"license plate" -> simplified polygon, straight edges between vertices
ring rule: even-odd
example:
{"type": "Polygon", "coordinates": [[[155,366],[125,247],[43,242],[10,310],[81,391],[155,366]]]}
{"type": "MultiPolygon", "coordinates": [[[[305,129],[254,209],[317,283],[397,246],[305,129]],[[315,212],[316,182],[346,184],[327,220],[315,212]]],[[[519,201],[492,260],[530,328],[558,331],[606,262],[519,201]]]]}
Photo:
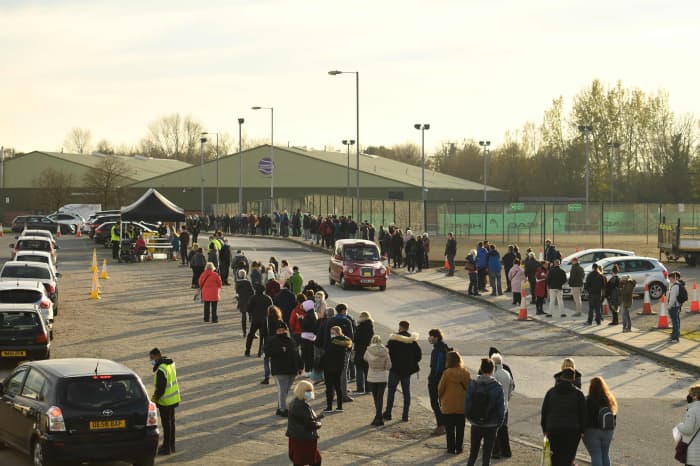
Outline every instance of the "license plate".
{"type": "Polygon", "coordinates": [[[360,280],[360,283],[363,284],[373,284],[374,282],[374,280],[360,280]]]}
{"type": "Polygon", "coordinates": [[[1,357],[26,357],[27,354],[26,351],[2,351],[0,354],[1,357]]]}
{"type": "Polygon", "coordinates": [[[90,421],[89,426],[91,431],[92,430],[118,429],[122,429],[126,428],[126,420],[102,420],[98,421],[90,421]]]}
{"type": "Polygon", "coordinates": [[[370,272],[364,272],[363,275],[365,277],[371,277],[372,275],[372,273],[370,272]]]}

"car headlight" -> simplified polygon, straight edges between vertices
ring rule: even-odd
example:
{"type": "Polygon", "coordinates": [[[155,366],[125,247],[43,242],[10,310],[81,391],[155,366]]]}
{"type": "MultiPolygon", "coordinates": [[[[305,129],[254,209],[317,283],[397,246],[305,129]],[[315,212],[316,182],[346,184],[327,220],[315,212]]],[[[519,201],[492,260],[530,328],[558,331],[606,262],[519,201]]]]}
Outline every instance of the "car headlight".
{"type": "Polygon", "coordinates": [[[354,273],[354,268],[351,267],[347,269],[347,273],[350,274],[354,273]]]}
{"type": "Polygon", "coordinates": [[[386,271],[384,267],[380,267],[382,268],[377,269],[377,273],[380,275],[385,275],[386,271]]]}

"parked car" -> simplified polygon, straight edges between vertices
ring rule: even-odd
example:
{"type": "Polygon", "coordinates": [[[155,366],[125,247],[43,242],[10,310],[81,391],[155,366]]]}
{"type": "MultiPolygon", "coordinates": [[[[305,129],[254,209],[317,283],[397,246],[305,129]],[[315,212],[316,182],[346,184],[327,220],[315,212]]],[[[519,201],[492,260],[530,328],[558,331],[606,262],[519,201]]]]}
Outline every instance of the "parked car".
{"type": "Polygon", "coordinates": [[[46,216],[49,218],[61,224],[69,225],[73,227],[73,233],[77,232],[80,227],[85,223],[85,219],[82,218],[79,214],[63,212],[59,212],[46,216]]]}
{"type": "MultiPolygon", "coordinates": [[[[111,229],[117,222],[106,222],[97,227],[94,233],[93,239],[98,244],[103,244],[105,248],[111,248],[112,243],[111,240],[111,229]]],[[[132,226],[139,232],[154,232],[154,230],[140,222],[124,221],[121,224],[126,227],[132,226]]]]}
{"type": "Polygon", "coordinates": [[[27,279],[39,281],[43,284],[47,295],[54,304],[54,313],[57,314],[58,310],[58,279],[62,274],[53,272],[48,264],[37,262],[27,262],[11,261],[5,263],[0,270],[0,281],[15,281],[18,279],[27,279]]]}
{"type": "Polygon", "coordinates": [[[20,251],[41,251],[50,253],[56,262],[57,257],[57,253],[53,243],[49,238],[33,236],[20,236],[16,241],[9,246],[12,248],[12,255],[13,259],[20,251]]]}
{"type": "Polygon", "coordinates": [[[45,216],[18,216],[13,219],[12,224],[12,232],[21,232],[24,228],[33,229],[48,230],[52,232],[57,232],[59,227],[62,234],[74,233],[76,231],[73,226],[61,224],[45,216]]]}
{"type": "Polygon", "coordinates": [[[101,225],[106,222],[114,222],[120,220],[121,216],[120,214],[111,214],[107,215],[97,216],[90,224],[89,237],[92,238],[94,237],[95,230],[101,225]]]}
{"type": "Polygon", "coordinates": [[[338,282],[343,289],[351,287],[377,287],[382,291],[386,289],[386,268],[381,261],[379,250],[376,244],[366,240],[345,239],[336,241],[333,253],[330,258],[329,265],[329,279],[331,286],[338,282]]]}
{"type": "Polygon", "coordinates": [[[120,216],[120,210],[107,210],[105,211],[100,211],[96,212],[88,217],[83,225],[82,231],[85,233],[90,233],[95,222],[99,217],[103,217],[109,215],[116,216],[120,216]]]}
{"type": "Polygon", "coordinates": [[[52,328],[55,317],[54,307],[52,301],[47,295],[43,283],[35,280],[14,280],[10,281],[0,281],[0,304],[31,304],[36,305],[41,312],[49,327],[52,328]]]}
{"type": "MultiPolygon", "coordinates": [[[[645,285],[648,286],[650,298],[657,301],[661,296],[665,294],[669,287],[668,276],[668,272],[664,265],[656,259],[647,257],[635,256],[621,256],[604,259],[597,262],[603,269],[603,272],[607,279],[611,278],[613,265],[618,265],[620,270],[618,276],[628,275],[636,281],[635,294],[643,294],[645,285]]],[[[571,291],[567,283],[563,288],[563,296],[571,296],[571,291]]],[[[592,269],[592,263],[584,268],[586,278],[592,269]]],[[[587,294],[584,289],[582,292],[583,299],[587,299],[587,294]]]]}
{"type": "Polygon", "coordinates": [[[137,466],[153,466],[159,438],[157,407],[149,398],[140,378],[127,367],[107,359],[55,359],[43,361],[26,362],[16,367],[0,385],[0,441],[32,457],[35,465],[78,464],[85,462],[126,461],[137,466]]]}
{"type": "MultiPolygon", "coordinates": [[[[35,304],[0,304],[0,361],[42,360],[50,358],[50,331],[40,309],[35,304]]],[[[13,416],[7,417],[7,413],[0,413],[0,436],[3,436],[3,431],[18,420],[13,416]]],[[[4,436],[0,441],[5,442],[4,436]]],[[[5,406],[6,402],[0,404],[5,406]]]]}
{"type": "Polygon", "coordinates": [[[56,264],[53,259],[53,255],[49,252],[41,251],[28,251],[22,250],[17,252],[14,258],[14,261],[27,262],[39,262],[48,264],[56,275],[57,271],[58,272],[56,264]]]}
{"type": "Polygon", "coordinates": [[[580,265],[585,268],[586,266],[608,257],[631,256],[635,255],[634,251],[630,251],[615,249],[597,248],[595,249],[587,249],[576,252],[563,258],[561,262],[561,267],[565,272],[569,273],[572,265],[571,261],[573,258],[577,258],[580,265]]]}

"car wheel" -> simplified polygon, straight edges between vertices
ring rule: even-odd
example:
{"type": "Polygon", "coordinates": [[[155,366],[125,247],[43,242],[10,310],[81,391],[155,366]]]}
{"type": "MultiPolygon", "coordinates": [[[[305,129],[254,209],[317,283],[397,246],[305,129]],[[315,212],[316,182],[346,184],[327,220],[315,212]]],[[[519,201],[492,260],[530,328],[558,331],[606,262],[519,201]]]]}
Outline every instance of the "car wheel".
{"type": "Polygon", "coordinates": [[[145,458],[137,461],[133,463],[133,466],[153,466],[155,462],[155,458],[145,458]]]}
{"type": "Polygon", "coordinates": [[[650,298],[654,300],[658,300],[664,295],[666,291],[665,287],[662,283],[658,282],[653,282],[648,285],[649,293],[650,298]]]}
{"type": "Polygon", "coordinates": [[[349,288],[349,286],[344,276],[345,275],[341,275],[340,281],[340,285],[343,290],[348,290],[349,288]]]}
{"type": "Polygon", "coordinates": [[[381,285],[383,286],[379,286],[379,290],[381,291],[385,291],[386,289],[386,285],[381,285]]]}
{"type": "Polygon", "coordinates": [[[37,440],[32,446],[32,461],[34,466],[56,466],[57,463],[47,458],[42,447],[41,442],[37,440]]]}

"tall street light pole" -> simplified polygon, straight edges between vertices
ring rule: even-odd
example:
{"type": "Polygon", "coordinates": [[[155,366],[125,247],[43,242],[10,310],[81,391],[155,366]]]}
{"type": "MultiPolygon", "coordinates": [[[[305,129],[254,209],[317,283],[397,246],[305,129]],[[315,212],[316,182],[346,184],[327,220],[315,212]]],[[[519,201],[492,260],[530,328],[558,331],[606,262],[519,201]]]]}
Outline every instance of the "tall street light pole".
{"type": "Polygon", "coordinates": [[[342,140],[342,144],[347,146],[347,152],[346,181],[346,196],[349,197],[350,195],[350,147],[355,144],[356,140],[342,140]]]}
{"type": "Polygon", "coordinates": [[[270,197],[270,215],[272,215],[274,208],[274,179],[275,175],[274,152],[274,107],[269,107],[253,106],[251,110],[270,110],[271,120],[271,135],[270,150],[271,172],[270,197]]]}
{"type": "Polygon", "coordinates": [[[200,217],[204,217],[204,207],[205,203],[204,186],[204,145],[207,141],[207,138],[202,136],[200,139],[200,217]]]}
{"type": "Polygon", "coordinates": [[[202,134],[203,136],[212,135],[216,135],[216,204],[218,209],[220,200],[219,195],[219,185],[220,187],[219,180],[219,132],[203,132],[202,134]]]}
{"type": "Polygon", "coordinates": [[[483,147],[484,153],[483,178],[483,202],[484,218],[483,222],[484,228],[484,239],[487,239],[487,230],[488,226],[487,221],[487,188],[488,166],[488,160],[490,141],[479,141],[479,145],[483,147]]]}
{"type": "Polygon", "coordinates": [[[244,118],[238,118],[239,132],[239,180],[238,193],[239,213],[244,213],[243,196],[243,167],[242,144],[242,125],[245,121],[244,118]]]}
{"type": "Polygon", "coordinates": [[[327,73],[332,76],[334,76],[341,74],[354,74],[356,78],[356,140],[355,138],[356,146],[356,201],[358,208],[358,219],[361,215],[360,186],[360,148],[359,127],[360,129],[359,120],[359,71],[346,71],[332,70],[327,73]]]}
{"type": "Polygon", "coordinates": [[[586,213],[586,223],[590,222],[589,221],[589,184],[590,180],[589,147],[590,134],[591,134],[593,128],[592,125],[579,125],[578,127],[579,131],[583,134],[585,142],[585,154],[586,158],[585,163],[585,191],[586,213]]]}
{"type": "Polygon", "coordinates": [[[614,174],[613,165],[614,167],[613,158],[613,150],[617,148],[618,154],[619,159],[619,148],[621,144],[618,142],[609,142],[607,145],[608,149],[609,161],[609,173],[610,181],[609,179],[610,187],[610,204],[613,204],[614,200],[614,188],[613,181],[614,183],[613,172],[614,174]]]}
{"type": "Polygon", "coordinates": [[[425,176],[425,130],[430,130],[430,124],[424,124],[414,124],[414,128],[421,131],[421,196],[423,215],[423,232],[427,232],[427,218],[426,199],[425,176]]]}

